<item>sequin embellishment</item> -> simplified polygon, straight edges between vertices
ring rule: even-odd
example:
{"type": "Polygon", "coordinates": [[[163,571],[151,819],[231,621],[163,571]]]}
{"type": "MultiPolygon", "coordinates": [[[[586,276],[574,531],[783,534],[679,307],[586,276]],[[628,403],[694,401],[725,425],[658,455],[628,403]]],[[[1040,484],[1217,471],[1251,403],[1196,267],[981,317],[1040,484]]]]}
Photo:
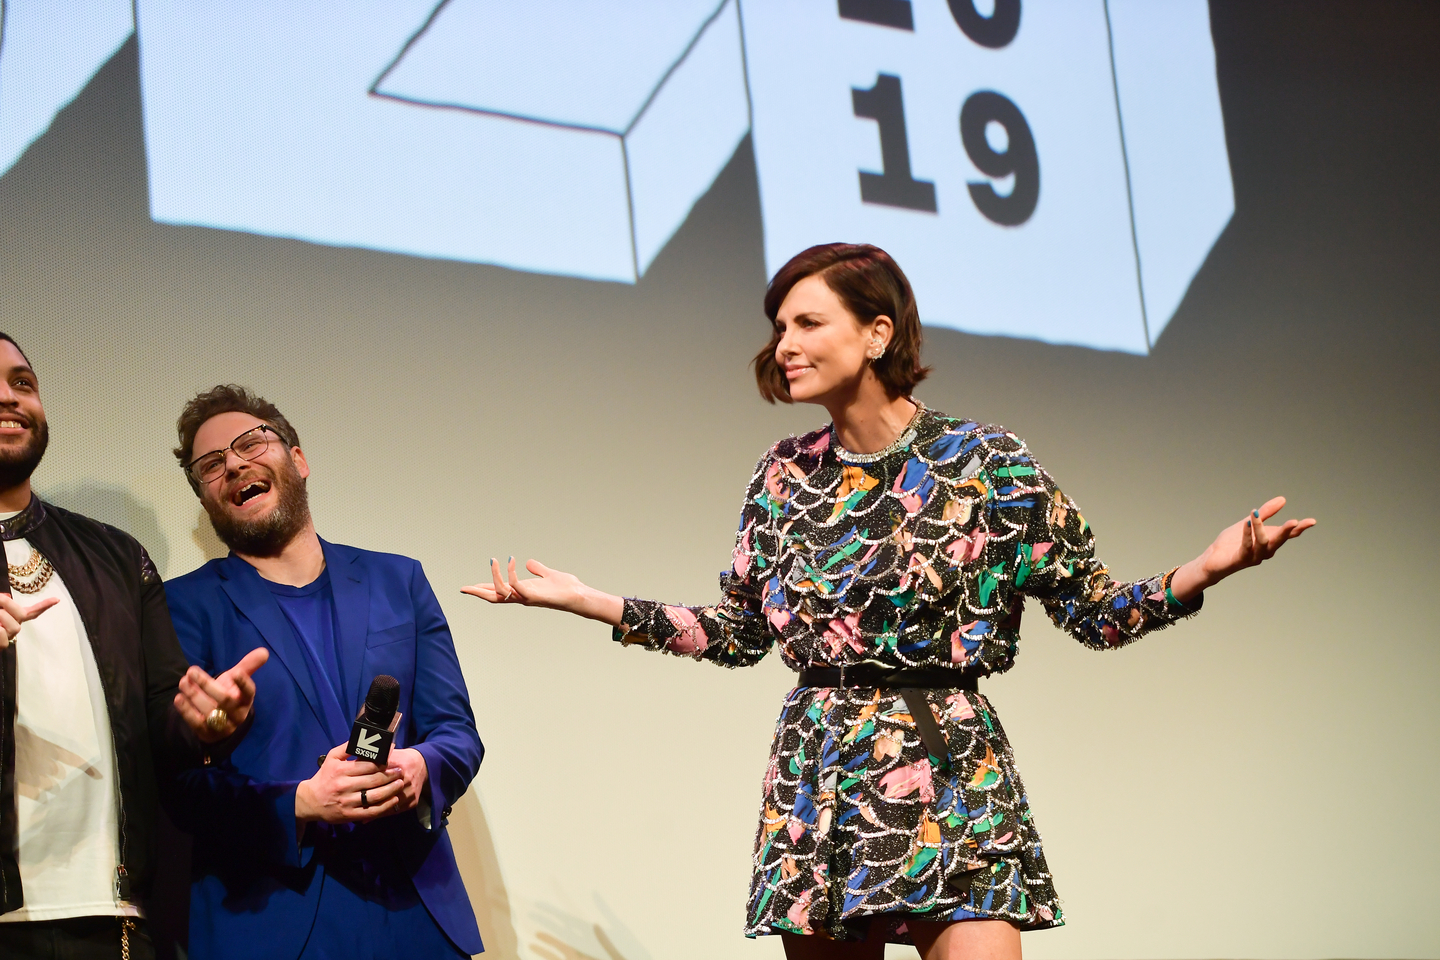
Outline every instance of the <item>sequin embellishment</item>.
{"type": "MultiPolygon", "coordinates": [[[[830,427],[777,443],[759,462],[746,494],[730,568],[721,575],[721,599],[711,606],[687,607],[629,598],[613,638],[622,643],[737,667],[754,665],[775,646],[790,669],[871,661],[895,667],[953,668],[958,676],[982,677],[1014,666],[1024,599],[1035,598],[1057,625],[1090,648],[1110,651],[1199,610],[1169,605],[1161,576],[1120,583],[1094,555],[1093,533],[1077,508],[1012,432],[920,409],[900,442],[863,463],[840,451],[830,427]]],[[[1059,925],[1063,918],[1027,794],[999,720],[985,695],[951,688],[926,691],[926,700],[948,743],[951,765],[943,771],[932,764],[904,700],[890,690],[796,687],[782,704],[763,781],[745,934],[816,933],[840,940],[863,939],[878,916],[890,942],[910,942],[906,920],[1005,919],[1027,930],[1059,925]]]]}

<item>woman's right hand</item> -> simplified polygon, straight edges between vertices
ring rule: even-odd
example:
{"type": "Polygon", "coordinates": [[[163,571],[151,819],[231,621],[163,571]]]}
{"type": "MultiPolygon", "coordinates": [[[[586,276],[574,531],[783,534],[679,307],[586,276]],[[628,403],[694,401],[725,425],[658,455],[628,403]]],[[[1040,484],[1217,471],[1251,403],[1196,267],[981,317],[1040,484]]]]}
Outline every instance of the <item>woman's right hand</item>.
{"type": "Polygon", "coordinates": [[[517,577],[514,558],[510,557],[507,569],[508,578],[503,576],[498,560],[490,559],[492,582],[462,587],[462,592],[493,603],[512,603],[561,610],[618,626],[623,616],[623,599],[594,591],[573,575],[552,569],[531,558],[524,566],[535,578],[522,580],[517,577]]]}

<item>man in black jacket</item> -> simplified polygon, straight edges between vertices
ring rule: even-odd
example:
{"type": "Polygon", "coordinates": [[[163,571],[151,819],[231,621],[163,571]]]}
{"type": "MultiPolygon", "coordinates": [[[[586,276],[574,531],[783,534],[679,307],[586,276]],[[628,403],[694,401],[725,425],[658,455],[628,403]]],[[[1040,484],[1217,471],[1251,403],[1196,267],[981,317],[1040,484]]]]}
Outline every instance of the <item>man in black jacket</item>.
{"type": "Polygon", "coordinates": [[[224,756],[245,733],[255,690],[250,675],[269,655],[257,650],[215,679],[187,665],[172,626],[160,577],[141,544],[112,527],[45,503],[31,493],[30,478],[48,444],[48,429],[34,370],[14,340],[0,332],[0,533],[8,562],[0,566],[0,956],[7,958],[143,958],[154,954],[144,928],[144,902],[154,867],[158,785],[172,781],[176,771],[224,756]]]}

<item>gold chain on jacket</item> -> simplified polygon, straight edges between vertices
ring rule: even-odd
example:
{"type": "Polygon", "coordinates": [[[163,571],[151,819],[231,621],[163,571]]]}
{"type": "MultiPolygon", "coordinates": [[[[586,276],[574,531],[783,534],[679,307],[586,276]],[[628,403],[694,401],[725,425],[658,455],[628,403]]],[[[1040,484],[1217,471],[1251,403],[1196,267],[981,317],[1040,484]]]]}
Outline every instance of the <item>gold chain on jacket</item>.
{"type": "Polygon", "coordinates": [[[35,594],[42,590],[48,583],[54,573],[54,566],[40,552],[32,547],[30,556],[26,563],[20,566],[8,565],[10,584],[14,591],[25,594],[35,594]]]}

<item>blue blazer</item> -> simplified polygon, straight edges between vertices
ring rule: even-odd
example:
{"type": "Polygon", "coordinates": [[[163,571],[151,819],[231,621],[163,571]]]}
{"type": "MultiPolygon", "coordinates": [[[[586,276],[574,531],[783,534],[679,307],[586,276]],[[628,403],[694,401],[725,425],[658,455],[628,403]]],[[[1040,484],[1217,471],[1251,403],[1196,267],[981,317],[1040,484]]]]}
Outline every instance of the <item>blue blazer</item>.
{"type": "Polygon", "coordinates": [[[269,647],[272,660],[254,675],[257,690],[253,724],[228,760],[184,774],[172,804],[176,821],[193,835],[189,956],[198,960],[298,956],[310,934],[326,875],[383,902],[419,898],[454,945],[472,955],[484,948],[444,825],[451,808],[476,775],[483,753],[448,624],[417,560],[322,542],[337,609],[338,649],[348,699],[337,706],[333,692],[322,697],[297,635],[257,571],[235,555],[213,561],[166,584],[167,603],[187,659],[211,673],[229,668],[255,646],[269,647]],[[418,749],[427,761],[428,827],[416,810],[360,825],[311,824],[299,838],[293,806],[297,784],[315,774],[318,758],[349,738],[350,725],[377,673],[399,679],[403,714],[394,745],[418,749]]]}

